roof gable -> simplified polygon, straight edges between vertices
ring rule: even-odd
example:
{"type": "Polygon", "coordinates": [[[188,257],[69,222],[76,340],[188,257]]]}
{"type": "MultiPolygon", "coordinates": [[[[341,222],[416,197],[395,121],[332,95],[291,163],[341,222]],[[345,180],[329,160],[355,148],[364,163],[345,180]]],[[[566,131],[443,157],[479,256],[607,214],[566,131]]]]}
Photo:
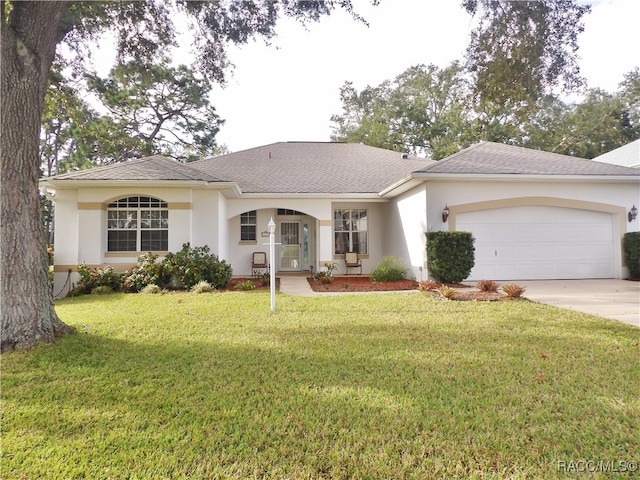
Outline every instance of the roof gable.
{"type": "Polygon", "coordinates": [[[638,171],[633,169],[565,155],[491,142],[481,142],[422,169],[414,173],[423,173],[471,175],[538,175],[583,176],[635,176],[640,175],[638,171]]]}

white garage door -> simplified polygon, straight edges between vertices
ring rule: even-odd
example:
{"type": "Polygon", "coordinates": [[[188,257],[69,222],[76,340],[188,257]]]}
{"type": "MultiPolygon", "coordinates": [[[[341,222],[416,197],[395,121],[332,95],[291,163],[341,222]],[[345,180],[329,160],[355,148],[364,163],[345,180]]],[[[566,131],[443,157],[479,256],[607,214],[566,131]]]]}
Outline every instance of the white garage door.
{"type": "Polygon", "coordinates": [[[456,230],[473,232],[475,240],[475,265],[470,276],[470,280],[488,279],[495,280],[614,278],[613,218],[611,214],[577,209],[543,206],[521,206],[463,213],[457,216],[456,230]]]}

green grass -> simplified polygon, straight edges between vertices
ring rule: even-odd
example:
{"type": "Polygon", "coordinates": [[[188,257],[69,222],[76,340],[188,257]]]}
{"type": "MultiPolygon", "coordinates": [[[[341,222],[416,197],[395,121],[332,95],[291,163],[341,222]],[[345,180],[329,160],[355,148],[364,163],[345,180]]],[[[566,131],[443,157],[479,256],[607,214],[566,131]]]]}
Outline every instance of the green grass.
{"type": "MultiPolygon", "coordinates": [[[[2,479],[44,479],[365,478],[558,478],[586,475],[558,469],[559,462],[631,462],[640,460],[640,329],[523,300],[484,303],[440,301],[421,293],[304,298],[278,295],[278,312],[269,311],[269,292],[199,294],[82,296],[58,302],[57,312],[78,331],[54,344],[2,355],[2,479]]],[[[596,473],[588,478],[611,478],[611,473],[596,473]]],[[[629,472],[623,478],[639,478],[638,472],[629,472]]]]}

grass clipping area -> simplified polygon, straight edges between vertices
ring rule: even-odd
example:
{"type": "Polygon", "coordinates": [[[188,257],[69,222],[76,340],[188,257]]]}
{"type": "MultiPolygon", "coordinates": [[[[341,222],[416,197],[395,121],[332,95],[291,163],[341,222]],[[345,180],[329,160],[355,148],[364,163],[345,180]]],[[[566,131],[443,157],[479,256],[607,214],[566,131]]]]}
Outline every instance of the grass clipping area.
{"type": "MultiPolygon", "coordinates": [[[[595,317],[520,300],[505,302],[445,302],[421,293],[305,298],[278,294],[278,311],[269,311],[269,292],[85,296],[59,301],[56,308],[63,321],[76,327],[77,333],[31,351],[6,353],[2,358],[2,478],[204,479],[213,478],[553,478],[571,475],[570,462],[609,462],[610,468],[640,459],[640,329],[595,317]]],[[[610,473],[594,473],[594,478],[610,478],[610,473]]]]}

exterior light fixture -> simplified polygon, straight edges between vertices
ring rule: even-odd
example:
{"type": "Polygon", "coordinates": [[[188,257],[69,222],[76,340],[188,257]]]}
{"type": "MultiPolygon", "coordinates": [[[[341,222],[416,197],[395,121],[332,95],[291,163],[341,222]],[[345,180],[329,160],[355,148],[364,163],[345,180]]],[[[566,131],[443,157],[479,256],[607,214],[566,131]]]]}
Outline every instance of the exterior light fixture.
{"type": "Polygon", "coordinates": [[[445,224],[446,223],[450,213],[450,210],[448,206],[446,204],[442,212],[442,220],[445,224]]]}
{"type": "Polygon", "coordinates": [[[631,222],[636,219],[638,214],[638,210],[634,204],[628,214],[628,221],[631,222]]]}

